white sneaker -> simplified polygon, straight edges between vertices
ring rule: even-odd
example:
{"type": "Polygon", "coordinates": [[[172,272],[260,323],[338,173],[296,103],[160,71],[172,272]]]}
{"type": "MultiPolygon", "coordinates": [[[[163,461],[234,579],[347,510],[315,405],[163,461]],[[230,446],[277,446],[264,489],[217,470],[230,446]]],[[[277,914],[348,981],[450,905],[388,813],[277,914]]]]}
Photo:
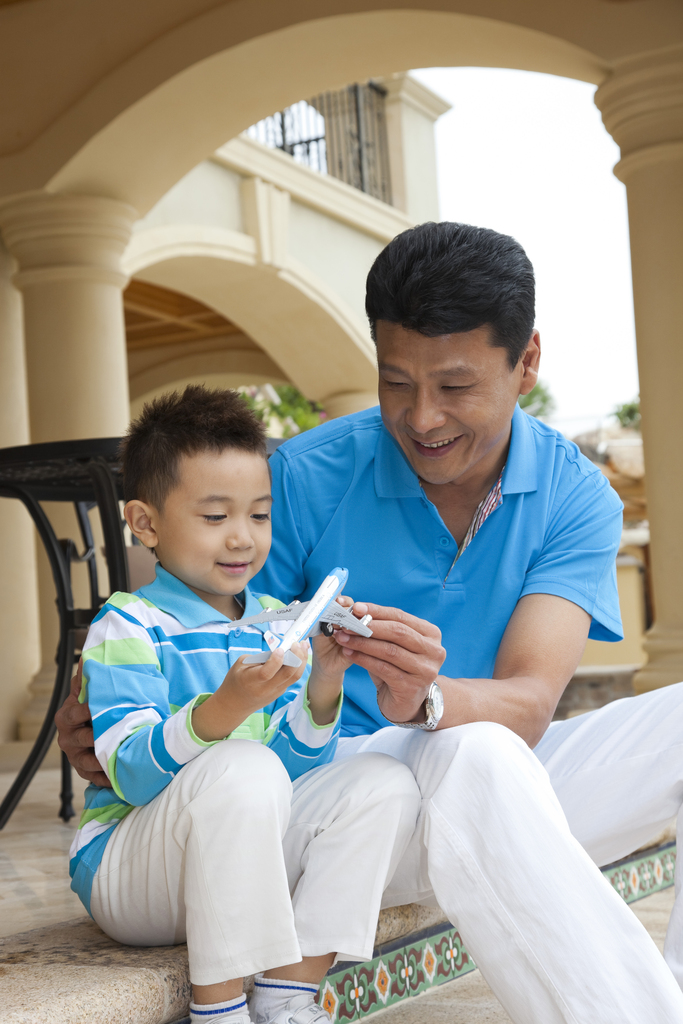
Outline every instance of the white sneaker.
{"type": "MultiPolygon", "coordinates": [[[[243,1012],[238,1015],[230,1014],[228,1015],[230,1024],[252,1024],[252,1020],[246,1008],[243,1012]]],[[[225,1016],[218,1013],[212,1018],[206,1018],[205,1020],[223,1020],[225,1016]]]]}
{"type": "Polygon", "coordinates": [[[266,1017],[260,1014],[255,1017],[254,1024],[330,1024],[330,1017],[319,1004],[308,1002],[308,994],[295,994],[287,1003],[274,1017],[266,1017]]]}

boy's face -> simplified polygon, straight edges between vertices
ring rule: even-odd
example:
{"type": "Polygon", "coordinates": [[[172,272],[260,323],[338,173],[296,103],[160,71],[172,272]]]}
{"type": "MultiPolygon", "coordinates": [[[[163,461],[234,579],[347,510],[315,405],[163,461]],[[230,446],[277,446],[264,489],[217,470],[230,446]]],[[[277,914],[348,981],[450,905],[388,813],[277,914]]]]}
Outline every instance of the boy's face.
{"type": "Polygon", "coordinates": [[[234,598],[264,565],[271,543],[271,489],[267,464],[264,458],[252,453],[229,449],[220,453],[204,452],[181,458],[178,469],[178,485],[168,494],[162,512],[143,502],[133,501],[126,505],[126,518],[134,533],[149,547],[154,547],[162,567],[182,581],[211,606],[232,618],[240,612],[234,598]]]}

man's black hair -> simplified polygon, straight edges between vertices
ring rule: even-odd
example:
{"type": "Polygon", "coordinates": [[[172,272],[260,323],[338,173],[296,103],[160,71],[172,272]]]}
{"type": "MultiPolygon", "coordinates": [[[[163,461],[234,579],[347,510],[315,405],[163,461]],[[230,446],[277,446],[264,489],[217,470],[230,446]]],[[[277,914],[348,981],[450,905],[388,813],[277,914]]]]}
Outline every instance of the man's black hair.
{"type": "Polygon", "coordinates": [[[366,310],[375,343],[377,321],[387,321],[430,337],[470,331],[485,325],[490,326],[492,345],[507,348],[510,366],[514,368],[525,350],[533,330],[535,294],[533,267],[522,247],[515,239],[489,229],[451,222],[429,222],[403,232],[394,238],[377,257],[367,277],[366,310]]]}
{"type": "Polygon", "coordinates": [[[201,385],[187,385],[182,393],[172,392],[161,395],[145,405],[139,417],[131,423],[120,447],[123,470],[124,501],[140,499],[162,510],[166,497],[178,484],[178,467],[181,457],[207,451],[217,453],[230,449],[252,453],[267,459],[265,429],[238,392],[231,390],[209,389],[201,385]]]}

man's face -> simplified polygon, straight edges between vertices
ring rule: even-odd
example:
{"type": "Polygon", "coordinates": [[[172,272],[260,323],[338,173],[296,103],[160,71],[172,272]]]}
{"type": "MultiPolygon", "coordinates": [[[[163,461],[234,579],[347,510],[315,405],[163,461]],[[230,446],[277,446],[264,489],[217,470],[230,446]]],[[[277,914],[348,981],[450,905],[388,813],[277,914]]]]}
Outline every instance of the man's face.
{"type": "Polygon", "coordinates": [[[471,331],[428,338],[417,332],[383,320],[376,323],[379,375],[379,397],[383,421],[422,481],[429,484],[465,483],[482,473],[487,474],[502,454],[509,439],[512,415],[519,395],[528,393],[537,381],[537,370],[540,353],[538,333],[534,331],[526,352],[515,368],[510,368],[507,349],[490,345],[490,329],[486,326],[471,331]]]}

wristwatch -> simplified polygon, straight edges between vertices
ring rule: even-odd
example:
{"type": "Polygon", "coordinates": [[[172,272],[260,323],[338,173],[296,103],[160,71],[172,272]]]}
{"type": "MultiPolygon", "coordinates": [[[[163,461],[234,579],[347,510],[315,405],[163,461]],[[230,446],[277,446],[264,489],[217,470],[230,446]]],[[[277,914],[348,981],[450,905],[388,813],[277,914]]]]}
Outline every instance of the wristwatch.
{"type": "Polygon", "coordinates": [[[444,704],[443,695],[440,687],[436,681],[431,683],[425,700],[422,705],[425,709],[425,721],[421,722],[406,722],[392,723],[402,728],[413,729],[418,729],[431,731],[435,730],[442,717],[444,709],[444,704]]]}

